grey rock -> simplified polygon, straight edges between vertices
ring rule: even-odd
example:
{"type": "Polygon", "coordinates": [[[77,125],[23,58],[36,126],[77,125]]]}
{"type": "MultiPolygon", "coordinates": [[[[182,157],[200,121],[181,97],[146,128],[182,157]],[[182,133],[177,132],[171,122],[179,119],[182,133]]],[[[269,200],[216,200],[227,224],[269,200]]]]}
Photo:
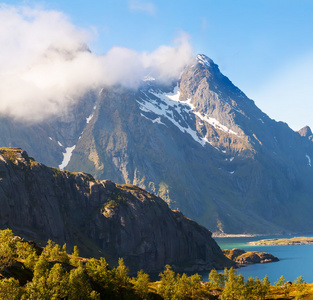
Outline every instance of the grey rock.
{"type": "MultiPolygon", "coordinates": [[[[24,126],[12,120],[1,119],[0,145],[21,147],[41,162],[53,166],[58,166],[62,160],[65,147],[76,145],[66,170],[78,172],[83,171],[101,180],[109,179],[117,183],[134,184],[159,195],[174,209],[178,208],[186,215],[213,231],[223,233],[275,233],[310,232],[313,228],[311,213],[313,209],[313,170],[311,161],[313,157],[313,137],[308,128],[295,132],[285,123],[272,120],[256,106],[254,102],[250,99],[223,74],[215,63],[204,55],[199,55],[183,72],[180,79],[167,85],[156,81],[144,82],[136,91],[116,86],[102,90],[101,94],[93,93],[84,98],[65,115],[38,125],[24,126]],[[164,99],[165,95],[172,93],[175,87],[179,88],[180,98],[177,102],[164,99]],[[92,114],[93,118],[88,124],[85,119],[92,114]],[[58,146],[57,140],[61,142],[63,147],[58,146]]],[[[9,208],[9,204],[0,211],[0,216],[6,216],[9,208]]]]}
{"type": "Polygon", "coordinates": [[[0,204],[1,208],[0,223],[0,228],[10,228],[17,234],[26,239],[31,239],[43,244],[50,239],[60,244],[67,243],[68,250],[77,245],[82,256],[104,256],[112,265],[116,265],[119,257],[123,257],[132,273],[142,269],[148,272],[157,272],[162,270],[165,264],[170,264],[177,270],[207,270],[233,265],[230,261],[225,257],[208,230],[189,219],[179,212],[170,210],[167,204],[160,198],[133,185],[118,185],[108,180],[102,181],[96,180],[91,176],[81,172],[75,173],[47,167],[31,159],[24,150],[16,148],[0,148],[0,204]]]}

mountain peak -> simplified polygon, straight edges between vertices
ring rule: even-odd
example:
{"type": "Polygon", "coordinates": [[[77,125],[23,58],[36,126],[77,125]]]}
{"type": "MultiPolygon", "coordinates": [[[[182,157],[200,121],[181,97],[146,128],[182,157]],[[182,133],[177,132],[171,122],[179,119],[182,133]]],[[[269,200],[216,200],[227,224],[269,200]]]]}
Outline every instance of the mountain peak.
{"type": "Polygon", "coordinates": [[[212,63],[214,63],[210,58],[203,54],[199,54],[196,56],[196,60],[199,61],[197,62],[204,65],[210,67],[212,63]]]}
{"type": "MultiPolygon", "coordinates": [[[[211,59],[207,56],[203,54],[198,54],[195,59],[196,63],[197,61],[197,66],[203,69],[208,71],[207,76],[209,76],[216,79],[219,78],[226,78],[221,72],[219,69],[218,65],[211,59]]],[[[195,65],[192,65],[192,69],[194,66],[195,65]]]]}
{"type": "Polygon", "coordinates": [[[304,137],[308,137],[312,135],[312,132],[309,126],[306,126],[304,127],[298,131],[299,134],[304,137]]]}

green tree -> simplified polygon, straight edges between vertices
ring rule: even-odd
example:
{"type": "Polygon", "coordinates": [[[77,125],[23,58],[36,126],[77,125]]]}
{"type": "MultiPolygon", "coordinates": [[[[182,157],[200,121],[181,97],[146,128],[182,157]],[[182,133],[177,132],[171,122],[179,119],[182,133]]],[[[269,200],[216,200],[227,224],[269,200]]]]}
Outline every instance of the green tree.
{"type": "Polygon", "coordinates": [[[70,264],[72,264],[74,266],[78,266],[80,261],[79,258],[79,251],[77,246],[75,244],[73,252],[70,259],[70,264]]]}
{"type": "Polygon", "coordinates": [[[135,292],[141,299],[148,299],[149,290],[149,286],[150,280],[149,275],[143,272],[143,270],[140,270],[137,274],[137,276],[133,281],[135,292]]]}
{"type": "Polygon", "coordinates": [[[209,274],[209,281],[212,286],[213,287],[215,288],[224,287],[225,283],[225,277],[223,273],[217,273],[217,272],[214,268],[209,274]]]}
{"type": "Polygon", "coordinates": [[[13,259],[15,255],[14,248],[15,250],[15,245],[14,236],[12,230],[8,229],[6,229],[0,231],[0,271],[11,265],[13,261],[13,259]]]}
{"type": "Polygon", "coordinates": [[[265,299],[268,294],[270,290],[270,282],[268,276],[266,275],[262,281],[262,286],[260,294],[260,299],[263,300],[265,299]]]}
{"type": "Polygon", "coordinates": [[[101,297],[100,293],[96,292],[94,289],[90,294],[88,299],[91,300],[100,300],[101,298],[101,297]]]}
{"type": "Polygon", "coordinates": [[[299,278],[298,276],[294,283],[296,292],[296,296],[295,299],[304,299],[307,293],[307,284],[303,277],[304,276],[300,276],[299,278]]]}
{"type": "Polygon", "coordinates": [[[245,300],[250,300],[255,299],[264,300],[269,291],[270,285],[270,283],[267,276],[262,280],[261,281],[258,277],[254,278],[250,277],[245,283],[244,290],[245,300]]]}
{"type": "Polygon", "coordinates": [[[110,291],[111,292],[114,290],[115,286],[115,282],[113,277],[113,273],[115,273],[110,270],[109,269],[108,264],[104,258],[100,258],[100,260],[94,259],[96,258],[92,258],[87,261],[87,262],[85,267],[88,275],[91,279],[99,284],[104,288],[110,291]]]}
{"type": "Polygon", "coordinates": [[[68,279],[69,281],[68,275],[65,271],[61,265],[62,264],[56,263],[51,269],[49,273],[49,275],[47,279],[47,285],[50,292],[50,297],[52,300],[57,299],[63,299],[67,297],[68,293],[68,279]]]}
{"type": "Polygon", "coordinates": [[[1,280],[0,281],[0,299],[6,299],[15,300],[20,299],[20,298],[22,294],[22,289],[20,288],[18,280],[15,279],[11,277],[12,278],[5,278],[1,280]]]}
{"type": "Polygon", "coordinates": [[[159,274],[159,277],[160,275],[161,279],[158,285],[157,290],[158,294],[159,294],[166,300],[172,299],[175,294],[176,284],[175,272],[172,270],[171,266],[167,265],[164,267],[166,268],[164,272],[159,274]]]}
{"type": "Polygon", "coordinates": [[[43,248],[43,252],[44,252],[47,258],[51,259],[51,254],[52,250],[56,244],[51,240],[50,239],[47,241],[47,245],[43,248]]]}
{"type": "Polygon", "coordinates": [[[126,288],[129,287],[130,281],[130,279],[128,275],[129,271],[129,270],[125,265],[123,258],[119,258],[118,262],[118,266],[114,269],[115,273],[115,279],[119,282],[121,286],[126,287],[126,288]]]}
{"type": "Polygon", "coordinates": [[[255,279],[253,277],[249,277],[245,284],[245,292],[246,300],[250,300],[254,299],[254,293],[255,283],[255,279]]]}
{"type": "Polygon", "coordinates": [[[245,298],[244,279],[242,275],[237,275],[237,274],[236,270],[232,267],[231,269],[227,270],[224,271],[225,281],[225,286],[222,293],[221,299],[224,300],[241,300],[239,299],[245,300],[245,298]]]}
{"type": "Polygon", "coordinates": [[[32,281],[27,283],[25,287],[25,294],[22,299],[39,299],[48,300],[51,298],[50,295],[50,291],[47,285],[47,279],[49,274],[49,270],[48,268],[49,266],[47,258],[45,254],[46,253],[42,253],[39,258],[34,268],[34,274],[33,279],[32,281]]]}
{"type": "Polygon", "coordinates": [[[28,256],[34,254],[36,254],[36,251],[33,246],[28,243],[29,242],[21,241],[17,241],[15,246],[17,257],[23,260],[27,259],[28,256]]]}
{"type": "Polygon", "coordinates": [[[66,242],[62,247],[62,249],[60,253],[59,254],[59,260],[63,262],[68,263],[70,262],[69,257],[67,253],[67,247],[66,242]]]}
{"type": "Polygon", "coordinates": [[[81,300],[90,299],[90,296],[92,292],[92,290],[89,284],[86,273],[85,273],[83,268],[80,264],[77,268],[70,271],[69,279],[68,298],[70,300],[81,300]]]}
{"type": "Polygon", "coordinates": [[[34,268],[34,279],[42,277],[45,277],[45,279],[48,275],[49,269],[48,271],[49,265],[46,255],[44,254],[46,253],[42,253],[39,258],[34,268]]]}
{"type": "Polygon", "coordinates": [[[27,257],[24,262],[24,265],[28,268],[32,270],[34,270],[35,265],[38,260],[38,256],[37,256],[36,252],[34,252],[27,256],[27,257]]]}
{"type": "Polygon", "coordinates": [[[274,283],[275,286],[281,288],[279,287],[283,287],[286,282],[286,280],[283,275],[274,283]]]}
{"type": "Polygon", "coordinates": [[[178,273],[176,276],[176,279],[174,295],[173,298],[182,299],[189,299],[190,297],[191,292],[190,289],[190,278],[184,273],[181,277],[178,273]]]}
{"type": "Polygon", "coordinates": [[[287,298],[289,295],[290,290],[290,286],[286,281],[286,280],[283,275],[274,283],[274,284],[277,288],[283,292],[285,297],[287,298]]]}
{"type": "Polygon", "coordinates": [[[50,259],[53,260],[60,260],[61,258],[60,254],[61,250],[59,245],[57,244],[56,243],[52,249],[51,248],[50,259]]]}
{"type": "Polygon", "coordinates": [[[200,298],[201,290],[201,283],[202,279],[201,275],[197,274],[196,274],[189,276],[190,293],[191,299],[196,299],[200,298]]]}

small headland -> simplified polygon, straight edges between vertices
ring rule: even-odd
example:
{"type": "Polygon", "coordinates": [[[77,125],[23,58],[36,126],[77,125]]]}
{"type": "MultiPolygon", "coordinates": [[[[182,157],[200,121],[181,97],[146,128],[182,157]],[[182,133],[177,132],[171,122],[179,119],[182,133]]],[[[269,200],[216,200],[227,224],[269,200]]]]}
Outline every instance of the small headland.
{"type": "Polygon", "coordinates": [[[265,239],[257,241],[250,242],[247,244],[252,245],[267,245],[265,246],[274,245],[302,245],[313,244],[313,237],[295,237],[291,238],[285,238],[277,239],[279,238],[269,239],[265,239]]]}
{"type": "Polygon", "coordinates": [[[271,254],[263,252],[251,251],[246,251],[242,249],[233,248],[235,249],[226,249],[222,250],[225,256],[236,263],[238,267],[249,264],[264,263],[276,262],[280,260],[275,256],[271,254]]]}

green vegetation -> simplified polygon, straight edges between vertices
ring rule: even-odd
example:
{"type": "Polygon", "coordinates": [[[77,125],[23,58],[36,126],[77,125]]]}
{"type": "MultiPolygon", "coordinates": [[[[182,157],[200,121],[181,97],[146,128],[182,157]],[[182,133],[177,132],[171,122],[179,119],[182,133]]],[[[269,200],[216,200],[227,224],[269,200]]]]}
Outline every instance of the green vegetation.
{"type": "Polygon", "coordinates": [[[149,275],[140,270],[135,277],[131,278],[128,274],[128,269],[121,258],[115,268],[110,268],[105,258],[96,259],[92,258],[88,259],[79,257],[79,249],[75,246],[72,255],[68,255],[66,244],[61,247],[50,239],[44,249],[13,235],[10,229],[0,231],[0,299],[67,299],[71,300],[82,299],[164,299],[168,300],[175,299],[206,299],[239,300],[286,299],[312,299],[313,293],[313,288],[300,277],[293,283],[287,282],[283,275],[275,282],[275,286],[271,286],[267,276],[262,280],[255,278],[244,279],[243,275],[238,275],[235,269],[225,269],[223,273],[218,273],[215,269],[210,272],[208,282],[203,282],[200,274],[188,275],[175,273],[169,265],[165,266],[164,272],[160,273],[160,281],[150,282],[149,275]]]}
{"type": "Polygon", "coordinates": [[[105,211],[106,209],[110,209],[109,210],[117,208],[122,204],[127,202],[127,199],[125,195],[123,195],[123,193],[119,191],[115,191],[110,197],[109,196],[107,202],[103,205],[103,209],[101,210],[105,211]]]}
{"type": "Polygon", "coordinates": [[[242,275],[238,275],[235,269],[232,268],[228,270],[225,268],[224,273],[218,273],[213,270],[209,275],[209,281],[208,283],[212,288],[221,289],[221,299],[224,300],[233,299],[231,300],[243,299],[241,300],[250,299],[266,299],[266,297],[269,293],[270,287],[270,282],[266,276],[262,281],[258,278],[254,278],[250,277],[246,282],[242,275]]]}
{"type": "Polygon", "coordinates": [[[4,156],[5,158],[15,165],[17,165],[19,161],[19,160],[24,159],[29,165],[32,168],[37,165],[39,165],[39,163],[34,160],[34,158],[28,156],[26,152],[25,152],[20,148],[15,147],[15,148],[0,147],[0,155],[4,156]]]}
{"type": "Polygon", "coordinates": [[[21,149],[19,148],[13,148],[1,147],[0,150],[0,154],[4,156],[11,161],[15,161],[17,158],[17,153],[21,152],[21,149]]]}
{"type": "Polygon", "coordinates": [[[291,238],[273,239],[265,239],[248,243],[248,244],[253,245],[294,245],[309,244],[313,244],[313,237],[295,237],[291,238]]]}

